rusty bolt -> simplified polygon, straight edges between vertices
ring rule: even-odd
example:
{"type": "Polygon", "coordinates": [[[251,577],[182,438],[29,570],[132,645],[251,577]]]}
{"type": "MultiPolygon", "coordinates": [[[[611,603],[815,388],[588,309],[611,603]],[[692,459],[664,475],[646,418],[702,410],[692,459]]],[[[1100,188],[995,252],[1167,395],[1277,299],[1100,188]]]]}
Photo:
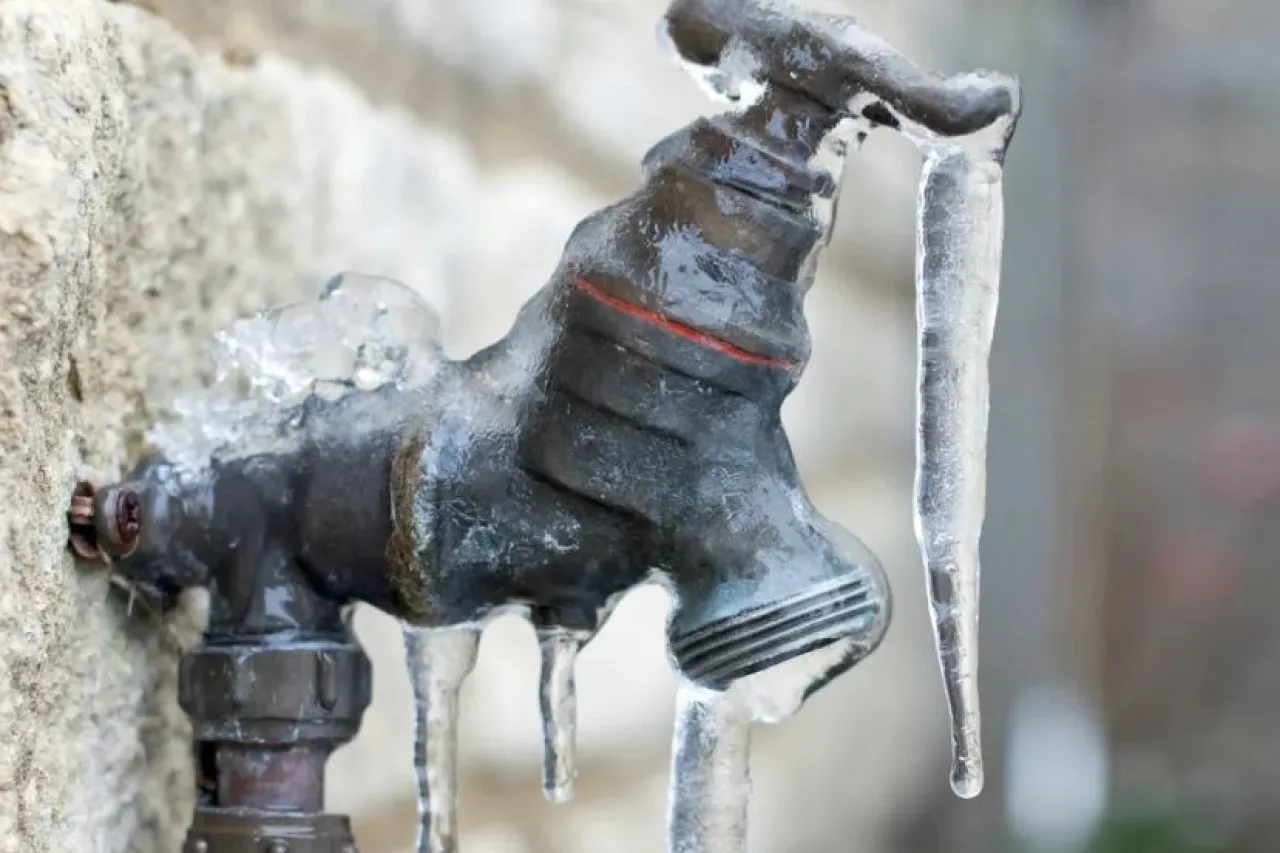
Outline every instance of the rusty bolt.
{"type": "Polygon", "coordinates": [[[98,542],[95,520],[95,502],[98,489],[94,483],[87,481],[81,481],[74,488],[67,514],[70,531],[69,541],[72,549],[78,557],[87,562],[106,564],[111,562],[110,558],[98,542]]]}

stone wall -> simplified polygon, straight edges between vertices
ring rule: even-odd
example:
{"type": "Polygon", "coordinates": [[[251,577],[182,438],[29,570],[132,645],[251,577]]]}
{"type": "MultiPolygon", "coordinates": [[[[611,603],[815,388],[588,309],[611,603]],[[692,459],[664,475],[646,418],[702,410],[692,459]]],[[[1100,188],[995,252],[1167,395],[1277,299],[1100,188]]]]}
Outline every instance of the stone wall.
{"type": "MultiPolygon", "coordinates": [[[[520,0],[465,5],[441,0],[152,1],[145,8],[96,0],[0,0],[0,506],[0,851],[175,851],[190,808],[187,728],[173,696],[177,654],[199,631],[199,600],[161,622],[118,594],[103,573],[77,572],[64,552],[66,499],[77,478],[119,476],[177,389],[208,379],[204,349],[214,331],[250,311],[308,294],[333,271],[349,267],[398,277],[423,290],[442,312],[450,349],[461,354],[502,334],[520,302],[543,281],[576,219],[631,187],[641,151],[708,105],[652,41],[662,3],[520,0]]],[[[899,593],[897,624],[879,655],[818,696],[796,720],[758,736],[752,850],[821,850],[852,832],[867,832],[870,852],[924,772],[942,774],[942,714],[910,531],[911,314],[908,293],[915,158],[904,142],[876,139],[849,180],[839,230],[809,305],[816,352],[809,373],[785,411],[810,488],[820,508],[866,538],[888,564],[899,593]]],[[[555,809],[541,802],[537,779],[536,650],[528,627],[506,620],[490,628],[464,702],[462,827],[468,851],[660,850],[673,687],[662,647],[663,595],[650,589],[627,600],[581,661],[582,773],[578,802],[555,809]]],[[[359,740],[331,761],[331,803],[354,814],[364,853],[408,851],[413,836],[408,695],[395,625],[367,610],[356,621],[378,669],[375,702],[359,740]]],[[[903,10],[861,2],[858,10],[886,36],[919,53],[903,10]]]]}

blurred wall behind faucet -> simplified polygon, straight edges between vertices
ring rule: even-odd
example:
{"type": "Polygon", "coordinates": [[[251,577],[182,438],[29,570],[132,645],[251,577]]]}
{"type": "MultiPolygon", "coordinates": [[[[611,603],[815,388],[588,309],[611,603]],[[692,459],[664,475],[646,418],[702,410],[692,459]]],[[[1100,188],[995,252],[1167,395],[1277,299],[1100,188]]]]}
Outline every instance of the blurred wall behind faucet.
{"type": "MultiPolygon", "coordinates": [[[[1268,850],[1280,812],[1280,698],[1276,510],[1280,503],[1280,393],[1272,331],[1280,321],[1277,9],[1272,0],[970,0],[829,0],[820,7],[852,11],[922,64],[952,70],[989,65],[1024,76],[1025,120],[1009,159],[1006,266],[993,372],[990,512],[984,549],[983,684],[987,706],[988,790],[977,803],[958,803],[946,790],[944,718],[910,525],[912,383],[911,229],[918,158],[906,142],[882,133],[850,162],[838,228],[808,306],[815,340],[813,365],[785,411],[806,481],[819,507],[865,538],[890,567],[898,597],[897,624],[880,652],[815,699],[795,720],[757,736],[752,853],[846,850],[918,853],[1015,849],[1268,850]]],[[[450,282],[410,282],[439,295],[451,349],[464,353],[503,334],[518,305],[543,282],[576,220],[632,188],[646,147],[712,105],[655,44],[659,0],[220,0],[152,0],[150,5],[204,47],[247,62],[280,57],[351,79],[371,97],[460,145],[442,149],[438,218],[415,226],[449,258],[450,282]]],[[[537,784],[536,659],[531,632],[514,621],[493,625],[464,702],[462,834],[469,853],[661,849],[672,691],[660,641],[665,599],[649,590],[626,602],[581,662],[582,763],[579,800],[555,809],[541,802],[537,784]]],[[[355,814],[364,853],[408,851],[413,833],[408,697],[395,627],[367,610],[357,624],[378,665],[377,698],[360,739],[331,763],[332,804],[355,814]]]]}

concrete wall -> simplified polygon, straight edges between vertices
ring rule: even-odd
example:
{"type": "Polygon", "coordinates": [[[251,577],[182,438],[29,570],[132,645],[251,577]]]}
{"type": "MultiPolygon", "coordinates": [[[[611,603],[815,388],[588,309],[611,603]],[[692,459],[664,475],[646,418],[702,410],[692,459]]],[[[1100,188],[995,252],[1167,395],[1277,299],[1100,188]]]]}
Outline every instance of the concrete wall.
{"type": "MultiPolygon", "coordinates": [[[[419,287],[442,311],[451,350],[465,352],[503,333],[519,303],[543,281],[576,219],[632,186],[638,154],[708,104],[652,43],[661,3],[515,0],[476,5],[420,0],[154,1],[147,9],[97,0],[0,0],[0,507],[0,851],[175,851],[190,808],[187,728],[173,696],[177,655],[195,637],[202,617],[198,597],[164,621],[131,609],[102,573],[78,572],[65,554],[65,504],[77,478],[115,478],[131,461],[177,389],[209,378],[203,351],[213,332],[250,311],[311,293],[332,271],[347,268],[392,275],[419,287]]],[[[753,850],[818,850],[851,832],[866,832],[869,852],[924,773],[943,774],[941,706],[910,535],[911,316],[907,297],[915,159],[904,143],[873,141],[862,169],[851,174],[839,232],[810,303],[816,359],[785,413],[818,506],[865,537],[888,563],[900,594],[897,625],[879,655],[820,695],[796,720],[758,737],[753,850]]],[[[650,590],[626,602],[581,662],[582,767],[579,801],[555,810],[539,801],[534,648],[529,629],[512,621],[492,626],[464,702],[462,831],[468,851],[660,850],[672,690],[661,643],[664,597],[650,590]]],[[[378,668],[375,703],[359,740],[331,762],[331,802],[355,816],[364,853],[408,850],[412,837],[407,691],[394,624],[368,610],[356,620],[378,668]]],[[[861,2],[867,21],[917,53],[903,11],[861,2]]]]}

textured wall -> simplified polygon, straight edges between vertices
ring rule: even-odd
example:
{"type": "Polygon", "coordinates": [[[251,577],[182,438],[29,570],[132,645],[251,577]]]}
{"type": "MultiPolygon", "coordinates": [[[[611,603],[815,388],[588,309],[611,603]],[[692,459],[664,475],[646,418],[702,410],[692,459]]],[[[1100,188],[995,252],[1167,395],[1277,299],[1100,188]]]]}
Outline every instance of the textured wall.
{"type": "MultiPolygon", "coordinates": [[[[445,2],[154,0],[151,11],[97,0],[0,0],[0,502],[0,842],[0,851],[174,851],[190,805],[185,725],[173,699],[177,641],[190,642],[200,618],[198,603],[161,624],[127,610],[101,575],[78,575],[65,555],[63,510],[72,484],[81,476],[115,477],[137,455],[145,426],[162,416],[175,389],[204,379],[203,349],[213,331],[248,311],[304,295],[335,269],[354,268],[401,277],[426,292],[443,313],[451,350],[466,351],[502,333],[520,301],[542,283],[574,221],[631,186],[639,151],[707,105],[652,44],[661,4],[506,0],[480,17],[445,2]]],[[[869,831],[868,851],[922,771],[946,772],[936,748],[942,723],[909,527],[910,313],[900,288],[909,274],[913,159],[903,144],[873,143],[865,170],[852,175],[836,244],[810,301],[816,359],[786,413],[818,506],[868,539],[888,563],[902,598],[897,625],[879,655],[825,692],[796,720],[759,738],[752,846],[761,850],[821,849],[837,833],[869,831]]],[[[660,644],[664,597],[650,590],[627,602],[581,662],[583,768],[579,803],[554,810],[539,801],[534,647],[528,628],[511,621],[493,626],[465,700],[463,832],[469,851],[660,850],[672,687],[660,644]]],[[[355,814],[364,853],[406,850],[412,837],[407,694],[394,624],[364,611],[357,624],[378,665],[375,703],[360,739],[331,763],[332,804],[355,814]]],[[[911,49],[903,14],[867,7],[871,23],[911,49]]]]}
{"type": "Polygon", "coordinates": [[[417,282],[442,282],[449,232],[466,208],[469,161],[460,147],[419,130],[399,115],[374,111],[349,85],[266,60],[251,69],[200,58],[170,26],[138,9],[99,2],[0,2],[0,318],[0,498],[4,507],[0,562],[0,848],[7,851],[159,849],[147,837],[170,839],[188,804],[169,796],[189,788],[179,715],[173,701],[173,657],[159,649],[153,629],[128,631],[102,577],[78,578],[64,554],[64,510],[69,488],[82,473],[115,476],[173,388],[198,380],[205,341],[233,317],[309,289],[332,267],[372,264],[417,282]]]}

